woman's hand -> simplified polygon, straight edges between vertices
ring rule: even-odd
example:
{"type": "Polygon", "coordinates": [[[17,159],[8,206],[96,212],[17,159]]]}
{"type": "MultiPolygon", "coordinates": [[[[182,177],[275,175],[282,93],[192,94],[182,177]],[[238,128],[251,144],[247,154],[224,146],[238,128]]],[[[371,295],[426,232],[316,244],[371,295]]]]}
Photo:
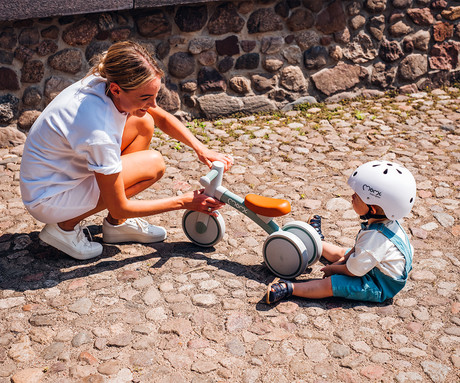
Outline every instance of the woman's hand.
{"type": "Polygon", "coordinates": [[[201,151],[197,152],[198,158],[205,164],[210,168],[212,167],[212,162],[217,161],[221,161],[224,165],[224,170],[226,171],[230,169],[233,164],[233,157],[230,155],[222,154],[207,148],[203,148],[201,151]]]}
{"type": "Polygon", "coordinates": [[[183,206],[185,209],[192,210],[208,214],[213,216],[217,216],[217,210],[221,208],[226,204],[214,198],[208,196],[204,194],[204,189],[200,189],[202,190],[197,190],[183,194],[183,206]]]}

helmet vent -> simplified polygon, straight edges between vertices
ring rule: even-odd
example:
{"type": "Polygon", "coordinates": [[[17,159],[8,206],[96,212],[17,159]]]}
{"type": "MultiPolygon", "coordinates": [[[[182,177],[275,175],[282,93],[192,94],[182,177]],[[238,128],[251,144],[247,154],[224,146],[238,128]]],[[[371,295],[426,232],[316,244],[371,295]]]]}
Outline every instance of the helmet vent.
{"type": "Polygon", "coordinates": [[[402,172],[398,169],[396,169],[399,174],[402,174],[402,172]]]}
{"type": "Polygon", "coordinates": [[[412,203],[414,199],[412,197],[410,200],[410,203],[412,203]]]}
{"type": "Polygon", "coordinates": [[[388,173],[388,169],[385,169],[383,173],[384,174],[386,175],[388,173]]]}
{"type": "Polygon", "coordinates": [[[376,164],[372,165],[372,167],[377,167],[381,165],[379,164],[376,164]]]}
{"type": "Polygon", "coordinates": [[[357,175],[357,172],[354,172],[353,175],[353,177],[357,175]]]}

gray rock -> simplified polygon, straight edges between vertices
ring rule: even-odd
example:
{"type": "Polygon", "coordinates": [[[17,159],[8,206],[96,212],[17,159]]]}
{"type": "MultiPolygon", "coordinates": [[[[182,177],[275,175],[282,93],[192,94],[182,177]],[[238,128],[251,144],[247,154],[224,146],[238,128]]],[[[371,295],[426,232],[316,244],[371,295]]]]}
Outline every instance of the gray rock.
{"type": "MultiPolygon", "coordinates": [[[[0,148],[6,148],[20,145],[24,144],[26,139],[26,135],[15,128],[11,126],[5,127],[0,127],[0,148]]],[[[0,108],[1,110],[1,105],[0,108]]]]}
{"type": "Polygon", "coordinates": [[[304,76],[300,68],[296,66],[289,66],[284,68],[283,68],[280,74],[280,79],[279,81],[281,86],[288,90],[296,92],[300,92],[304,90],[306,86],[306,81],[304,76]]]}
{"type": "Polygon", "coordinates": [[[445,381],[447,375],[451,369],[451,368],[443,364],[434,361],[426,360],[425,360],[420,363],[425,373],[429,376],[432,381],[436,383],[440,383],[445,381]]]}
{"type": "Polygon", "coordinates": [[[283,38],[279,37],[263,37],[260,44],[260,49],[262,53],[267,54],[275,54],[279,52],[283,46],[284,42],[283,38]]]}
{"type": "Polygon", "coordinates": [[[316,31],[309,30],[297,33],[295,39],[297,44],[300,48],[302,50],[306,50],[312,47],[313,46],[318,45],[320,41],[320,38],[316,31]]]}
{"type": "Polygon", "coordinates": [[[39,105],[43,98],[42,92],[41,92],[39,88],[34,86],[31,86],[25,89],[22,99],[24,105],[31,107],[35,107],[39,105]]]}
{"type": "Polygon", "coordinates": [[[44,94],[46,98],[47,103],[48,103],[58,95],[61,91],[73,83],[68,79],[56,76],[51,76],[53,77],[48,78],[45,83],[45,89],[44,94]]]}
{"type": "Polygon", "coordinates": [[[325,34],[331,34],[343,30],[346,26],[347,19],[341,1],[337,0],[328,5],[328,6],[317,15],[315,25],[317,29],[325,34]]]}
{"type": "Polygon", "coordinates": [[[168,69],[169,73],[173,76],[181,79],[186,77],[193,73],[195,69],[195,62],[194,58],[189,53],[179,52],[174,54],[169,58],[168,69]]]}
{"type": "Polygon", "coordinates": [[[18,127],[23,130],[28,131],[31,127],[37,118],[40,116],[41,112],[37,110],[27,110],[29,111],[25,111],[19,116],[18,123],[18,127]]]}
{"type": "Polygon", "coordinates": [[[447,228],[453,226],[455,222],[455,218],[452,216],[446,213],[433,213],[433,215],[438,221],[442,226],[447,228]]]}
{"type": "Polygon", "coordinates": [[[408,56],[402,60],[398,70],[399,75],[402,80],[407,81],[413,81],[428,72],[428,68],[427,57],[423,55],[419,54],[413,54],[408,56]]]}
{"type": "Polygon", "coordinates": [[[65,344],[60,342],[56,342],[45,348],[42,352],[42,356],[45,360],[56,359],[61,355],[65,348],[65,344]]]}
{"type": "Polygon", "coordinates": [[[356,63],[363,63],[374,59],[377,55],[377,50],[371,38],[367,34],[363,33],[359,33],[343,51],[344,57],[356,63]]]}
{"type": "Polygon", "coordinates": [[[315,22],[315,18],[312,12],[307,9],[298,8],[293,10],[286,23],[290,31],[296,31],[305,30],[310,28],[314,26],[315,22]]]}
{"type": "Polygon", "coordinates": [[[192,296],[192,303],[197,306],[204,307],[211,307],[217,304],[218,303],[216,295],[212,294],[196,294],[192,296]]]}
{"type": "Polygon", "coordinates": [[[311,76],[314,83],[317,88],[328,96],[338,92],[346,90],[351,88],[367,77],[368,73],[366,69],[360,66],[354,66],[352,65],[339,63],[338,65],[331,69],[324,69],[311,76]]]}
{"type": "Polygon", "coordinates": [[[210,38],[206,37],[201,37],[199,38],[195,38],[190,41],[188,49],[190,53],[195,55],[208,50],[214,47],[214,40],[210,38]]]}
{"type": "Polygon", "coordinates": [[[366,0],[365,5],[366,9],[373,13],[380,13],[384,11],[386,9],[387,5],[387,0],[366,0]]]}
{"type": "Polygon", "coordinates": [[[275,13],[273,9],[269,8],[262,8],[258,9],[251,14],[247,22],[248,33],[252,34],[259,33],[279,31],[283,29],[283,23],[280,17],[275,13]]]}
{"type": "Polygon", "coordinates": [[[42,381],[44,374],[43,370],[39,368],[25,368],[27,369],[20,370],[15,372],[13,376],[11,377],[11,381],[15,383],[39,383],[42,381]]]}
{"type": "Polygon", "coordinates": [[[160,38],[161,37],[166,36],[172,31],[172,26],[168,16],[161,10],[153,10],[141,13],[135,20],[138,31],[141,36],[149,38],[154,37],[160,38]]]}
{"type": "Polygon", "coordinates": [[[107,340],[107,346],[118,347],[125,347],[129,345],[131,343],[132,339],[132,335],[128,333],[121,333],[107,340]]]}
{"type": "Polygon", "coordinates": [[[77,73],[81,70],[83,63],[83,58],[80,50],[71,48],[69,49],[64,49],[49,57],[48,60],[49,65],[53,68],[60,71],[73,74],[77,73]]]}
{"type": "Polygon", "coordinates": [[[207,8],[204,4],[199,6],[185,6],[179,7],[176,13],[175,18],[176,23],[183,32],[194,32],[199,30],[203,28],[207,20],[207,8]]]}
{"type": "Polygon", "coordinates": [[[240,32],[243,28],[245,23],[243,18],[239,15],[236,6],[232,3],[225,3],[218,6],[214,12],[209,19],[207,26],[208,30],[210,34],[218,35],[222,35],[228,33],[236,33],[240,32]]]}
{"type": "Polygon", "coordinates": [[[245,77],[239,76],[234,76],[236,77],[232,77],[229,81],[229,85],[232,90],[239,94],[246,94],[250,92],[251,88],[251,84],[250,80],[245,77]]]}
{"type": "Polygon", "coordinates": [[[302,97],[298,99],[297,99],[293,102],[286,104],[282,109],[283,112],[287,112],[288,111],[293,110],[296,105],[307,104],[315,104],[318,102],[317,101],[314,97],[310,96],[305,96],[307,97],[302,97]]]}
{"type": "Polygon", "coordinates": [[[324,67],[327,63],[328,58],[329,54],[328,50],[324,47],[320,46],[314,46],[304,51],[304,64],[307,69],[312,70],[318,69],[324,67]]]}
{"type": "Polygon", "coordinates": [[[332,343],[328,345],[328,349],[332,357],[337,358],[344,358],[349,355],[351,351],[349,347],[342,344],[332,343]]]}
{"type": "Polygon", "coordinates": [[[91,334],[85,331],[80,331],[74,336],[71,342],[72,346],[75,347],[79,347],[84,344],[87,344],[92,342],[92,339],[91,334]]]}
{"type": "Polygon", "coordinates": [[[62,38],[64,42],[71,46],[85,45],[89,43],[93,40],[96,35],[98,31],[98,27],[96,23],[91,20],[83,19],[76,23],[71,25],[64,30],[62,34],[62,38]]]}
{"type": "Polygon", "coordinates": [[[284,48],[281,52],[282,56],[286,59],[289,64],[294,65],[298,65],[301,61],[302,57],[302,53],[299,47],[297,46],[291,46],[284,48]]]}
{"type": "Polygon", "coordinates": [[[0,122],[5,123],[9,122],[17,116],[18,110],[19,99],[11,94],[8,94],[0,96],[0,122]]]}
{"type": "Polygon", "coordinates": [[[242,357],[246,355],[245,345],[237,338],[232,338],[232,339],[225,343],[226,348],[227,348],[229,353],[233,355],[238,357],[242,357]]]}
{"type": "Polygon", "coordinates": [[[79,299],[69,306],[69,311],[75,312],[76,313],[80,315],[88,315],[91,310],[92,305],[92,301],[88,298],[83,297],[79,299]]]}

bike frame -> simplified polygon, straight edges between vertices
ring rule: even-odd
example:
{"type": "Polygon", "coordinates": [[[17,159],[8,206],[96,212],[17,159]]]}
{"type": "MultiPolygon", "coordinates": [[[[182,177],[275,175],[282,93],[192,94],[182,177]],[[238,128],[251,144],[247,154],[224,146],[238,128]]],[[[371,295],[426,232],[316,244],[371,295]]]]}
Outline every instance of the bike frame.
{"type": "MultiPolygon", "coordinates": [[[[269,234],[280,230],[280,227],[274,222],[272,217],[263,216],[255,213],[244,204],[244,199],[230,191],[221,185],[224,169],[223,162],[215,161],[210,172],[205,176],[201,177],[200,182],[205,189],[204,194],[219,200],[234,208],[257,224],[269,234]]],[[[209,218],[207,214],[202,214],[207,217],[203,217],[199,220],[206,226],[209,218]]]]}

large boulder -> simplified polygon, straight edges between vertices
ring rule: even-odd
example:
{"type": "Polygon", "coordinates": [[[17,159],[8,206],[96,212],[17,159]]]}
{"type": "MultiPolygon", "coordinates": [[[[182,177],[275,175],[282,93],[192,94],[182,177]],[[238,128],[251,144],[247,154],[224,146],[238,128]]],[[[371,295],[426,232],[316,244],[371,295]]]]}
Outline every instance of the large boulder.
{"type": "Polygon", "coordinates": [[[317,88],[322,92],[328,96],[338,92],[344,91],[353,87],[358,84],[368,76],[368,72],[365,68],[358,65],[353,65],[342,63],[340,63],[331,69],[324,69],[311,76],[311,78],[317,88]]]}

